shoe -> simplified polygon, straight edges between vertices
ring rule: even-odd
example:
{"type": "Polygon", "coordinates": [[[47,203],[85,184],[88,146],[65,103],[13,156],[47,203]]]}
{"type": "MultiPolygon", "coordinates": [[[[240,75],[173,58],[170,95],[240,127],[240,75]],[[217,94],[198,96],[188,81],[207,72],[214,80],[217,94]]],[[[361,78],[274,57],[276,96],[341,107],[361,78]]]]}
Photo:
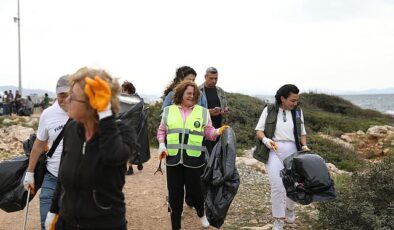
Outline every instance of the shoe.
{"type": "Polygon", "coordinates": [[[292,210],[286,209],[285,214],[286,212],[286,222],[291,224],[295,222],[296,218],[294,209],[292,210]]]}
{"type": "Polygon", "coordinates": [[[133,170],[132,166],[130,166],[126,173],[126,175],[132,175],[133,174],[133,170]]]}
{"type": "Polygon", "coordinates": [[[272,230],[283,230],[284,222],[282,219],[275,219],[272,230]]]}
{"type": "Polygon", "coordinates": [[[207,219],[206,215],[204,215],[204,216],[200,218],[201,224],[203,228],[208,228],[210,225],[207,219]]]}

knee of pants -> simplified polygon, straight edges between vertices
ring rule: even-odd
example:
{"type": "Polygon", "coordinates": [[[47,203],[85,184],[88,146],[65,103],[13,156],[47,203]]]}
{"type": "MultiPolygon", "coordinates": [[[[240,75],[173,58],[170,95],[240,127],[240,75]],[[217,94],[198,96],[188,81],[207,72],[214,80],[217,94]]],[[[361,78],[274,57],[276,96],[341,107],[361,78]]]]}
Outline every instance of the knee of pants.
{"type": "Polygon", "coordinates": [[[281,193],[285,192],[285,189],[283,184],[281,180],[279,181],[277,181],[271,182],[271,192],[274,193],[281,193]]]}
{"type": "Polygon", "coordinates": [[[42,188],[39,196],[40,200],[50,200],[51,202],[54,192],[54,190],[49,188],[42,188]]]}

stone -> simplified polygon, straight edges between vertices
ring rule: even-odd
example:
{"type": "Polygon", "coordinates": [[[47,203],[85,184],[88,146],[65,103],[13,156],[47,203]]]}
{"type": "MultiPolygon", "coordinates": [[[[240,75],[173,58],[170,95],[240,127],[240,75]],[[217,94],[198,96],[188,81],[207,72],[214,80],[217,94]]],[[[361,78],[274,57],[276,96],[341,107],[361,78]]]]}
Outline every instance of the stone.
{"type": "Polygon", "coordinates": [[[355,133],[358,135],[365,135],[365,132],[361,130],[359,130],[355,133]]]}
{"type": "Polygon", "coordinates": [[[348,135],[347,134],[343,134],[342,136],[341,134],[341,139],[347,141],[345,142],[352,143],[353,142],[352,138],[348,135]]]}
{"type": "Polygon", "coordinates": [[[263,174],[267,174],[264,164],[260,162],[253,158],[243,157],[237,157],[236,160],[236,165],[240,165],[241,164],[255,168],[258,171],[263,174]]]}

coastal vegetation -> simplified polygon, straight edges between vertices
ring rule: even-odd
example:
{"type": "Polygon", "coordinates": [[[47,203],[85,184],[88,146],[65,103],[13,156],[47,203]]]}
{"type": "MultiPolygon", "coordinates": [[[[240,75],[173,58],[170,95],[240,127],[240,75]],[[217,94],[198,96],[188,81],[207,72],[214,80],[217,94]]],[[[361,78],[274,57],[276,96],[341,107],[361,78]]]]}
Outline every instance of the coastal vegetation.
{"type": "MultiPolygon", "coordinates": [[[[322,133],[338,137],[346,132],[355,132],[359,130],[366,131],[370,126],[377,125],[394,125],[394,117],[373,110],[363,109],[340,97],[325,94],[309,93],[304,93],[300,95],[300,103],[304,113],[306,127],[308,135],[308,146],[314,151],[319,154],[329,162],[333,163],[340,169],[352,172],[363,167],[363,161],[355,154],[354,150],[347,149],[340,145],[332,141],[324,139],[317,134],[322,133]]],[[[229,125],[236,131],[238,153],[242,153],[242,150],[253,148],[256,142],[254,129],[261,114],[266,104],[267,103],[258,98],[237,93],[227,93],[228,101],[230,108],[230,114],[224,119],[224,123],[229,125]]],[[[156,130],[160,121],[161,107],[162,103],[158,102],[150,106],[149,125],[150,141],[153,146],[157,146],[156,135],[156,130]]]]}
{"type": "MultiPolygon", "coordinates": [[[[316,204],[318,216],[311,215],[302,208],[299,213],[299,218],[308,225],[308,229],[384,229],[394,226],[393,218],[394,212],[394,182],[392,178],[394,168],[393,147],[389,146],[389,156],[381,162],[370,163],[357,154],[356,149],[348,148],[332,140],[323,138],[321,134],[338,137],[346,133],[361,131],[366,132],[371,126],[382,125],[394,125],[394,117],[373,110],[363,109],[340,97],[325,94],[311,93],[302,93],[300,97],[300,105],[303,110],[308,137],[308,146],[326,160],[342,170],[354,173],[352,174],[342,174],[333,176],[336,185],[337,197],[335,201],[316,204]]],[[[255,144],[255,126],[266,103],[258,98],[236,93],[227,93],[230,110],[229,116],[225,118],[224,123],[229,125],[236,131],[238,153],[243,153],[242,150],[251,149],[255,144]]],[[[149,124],[151,144],[158,146],[155,137],[157,128],[160,120],[161,102],[150,106],[150,117],[149,124]]],[[[252,222],[259,223],[264,220],[255,219],[253,220],[238,218],[239,212],[229,212],[229,219],[239,220],[229,225],[233,226],[236,222],[241,226],[252,222]]],[[[242,188],[249,191],[247,196],[253,196],[253,188],[260,184],[249,185],[246,181],[242,188]]],[[[255,213],[264,213],[264,209],[259,211],[249,207],[247,214],[251,210],[255,213]]],[[[242,193],[233,205],[239,205],[242,199],[242,193]]]]}

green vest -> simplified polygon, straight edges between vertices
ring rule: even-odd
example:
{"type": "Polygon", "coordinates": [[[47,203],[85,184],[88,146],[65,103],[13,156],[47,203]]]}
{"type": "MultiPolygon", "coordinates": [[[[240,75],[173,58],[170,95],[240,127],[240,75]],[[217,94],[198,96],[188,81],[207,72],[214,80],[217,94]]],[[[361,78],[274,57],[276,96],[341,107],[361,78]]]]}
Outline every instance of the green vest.
{"type": "Polygon", "coordinates": [[[204,129],[208,121],[208,110],[198,105],[195,105],[192,111],[184,122],[178,105],[172,105],[165,108],[163,114],[163,121],[167,128],[167,135],[166,137],[168,154],[167,165],[176,165],[180,163],[192,167],[197,167],[203,165],[205,162],[200,162],[200,158],[205,157],[201,154],[205,152],[205,148],[203,145],[204,129]]]}
{"type": "MultiPolygon", "coordinates": [[[[275,104],[271,104],[267,106],[267,117],[265,122],[264,135],[268,138],[272,139],[274,135],[276,127],[278,111],[279,111],[279,106],[276,102],[275,104]]],[[[269,153],[270,149],[265,146],[262,141],[257,139],[256,143],[256,147],[253,153],[253,157],[258,160],[264,163],[268,163],[269,153]]],[[[295,126],[297,135],[295,135],[296,145],[298,150],[301,150],[300,140],[301,136],[301,127],[302,123],[301,116],[301,110],[298,106],[296,109],[292,110],[293,123],[295,122],[295,126]]]]}

